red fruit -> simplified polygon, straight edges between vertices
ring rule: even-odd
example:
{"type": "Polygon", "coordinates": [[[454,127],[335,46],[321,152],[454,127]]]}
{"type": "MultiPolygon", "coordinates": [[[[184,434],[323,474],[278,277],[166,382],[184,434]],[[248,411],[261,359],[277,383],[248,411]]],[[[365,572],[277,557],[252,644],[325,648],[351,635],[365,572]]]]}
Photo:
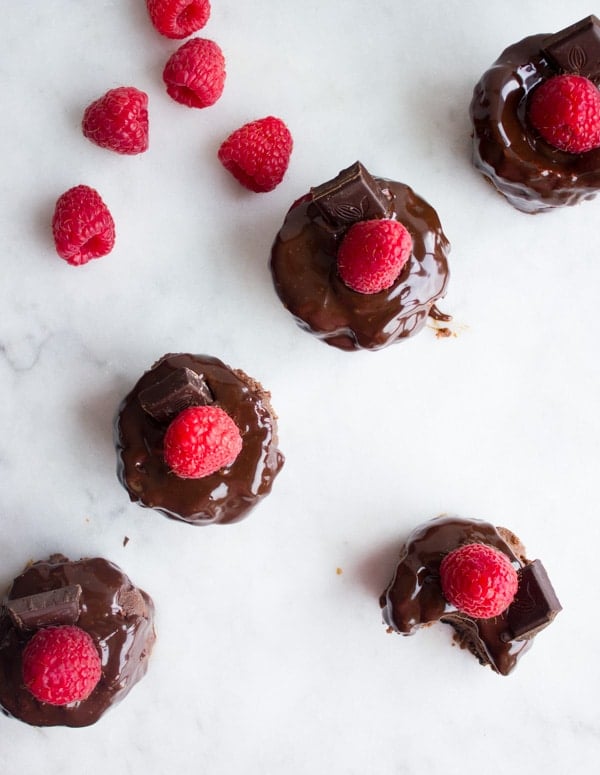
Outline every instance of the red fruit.
{"type": "Polygon", "coordinates": [[[209,405],[189,407],[176,416],[167,429],[164,440],[164,458],[166,463],[178,477],[196,479],[207,476],[234,462],[242,448],[242,440],[239,430],[229,415],[219,407],[209,405]]]}
{"type": "Polygon", "coordinates": [[[287,169],[293,146],[293,139],[287,127],[281,119],[270,116],[246,124],[232,133],[221,145],[218,151],[218,158],[226,169],[244,186],[254,192],[267,192],[272,190],[281,182],[287,169]]]}
{"type": "Polygon", "coordinates": [[[159,33],[173,39],[183,39],[204,27],[210,15],[211,6],[209,0],[145,0],[152,23],[159,33]]]}
{"type": "Polygon", "coordinates": [[[352,289],[364,294],[375,294],[393,285],[412,252],[412,238],[405,226],[396,220],[384,219],[375,219],[355,222],[349,229],[343,239],[338,251],[337,262],[338,271],[344,283],[352,289]]]}
{"type": "Polygon", "coordinates": [[[101,677],[101,660],[97,649],[91,636],[79,627],[72,625],[49,627],[37,631],[24,649],[22,660],[22,671],[24,684],[34,697],[41,702],[59,706],[84,700],[91,694],[101,677]]]}
{"type": "Polygon", "coordinates": [[[224,87],[226,73],[224,56],[219,46],[211,40],[199,38],[192,38],[180,47],[168,60],[163,72],[163,79],[167,87],[168,94],[176,101],[189,107],[200,108],[208,107],[216,102],[221,95],[224,87]]]}
{"type": "Polygon", "coordinates": [[[103,96],[89,105],[84,112],[82,126],[84,136],[101,147],[109,149],[121,154],[133,155],[147,151],[149,130],[148,119],[148,98],[146,93],[133,87],[120,87],[110,90],[103,96]]]}
{"type": "Polygon", "coordinates": [[[600,147],[600,92],[594,83],[583,76],[575,75],[559,75],[550,78],[539,85],[532,93],[529,106],[529,117],[532,124],[548,143],[558,149],[572,153],[582,153],[600,147]]]}
{"type": "Polygon", "coordinates": [[[481,544],[467,544],[456,549],[443,558],[440,568],[440,576],[442,591],[446,599],[460,611],[475,618],[492,618],[506,610],[513,600],[518,586],[518,575],[506,554],[489,546],[481,544]]]}
{"type": "Polygon", "coordinates": [[[63,193],[57,201],[52,221],[52,228],[55,245],[58,255],[72,265],[78,266],[87,263],[89,260],[107,255],[113,248],[115,239],[115,228],[113,219],[107,207],[96,190],[84,185],[79,185],[63,193]]]}

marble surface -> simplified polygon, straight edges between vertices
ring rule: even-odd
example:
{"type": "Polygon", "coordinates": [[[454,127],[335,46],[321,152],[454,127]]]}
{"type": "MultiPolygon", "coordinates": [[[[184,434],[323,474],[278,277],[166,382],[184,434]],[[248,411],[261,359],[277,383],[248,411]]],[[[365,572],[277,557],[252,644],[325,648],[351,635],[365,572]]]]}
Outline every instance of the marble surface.
{"type": "Polygon", "coordinates": [[[25,773],[153,773],[382,775],[525,772],[591,772],[600,755],[598,625],[593,604],[600,598],[598,496],[600,371],[596,290],[600,283],[600,200],[546,215],[526,216],[512,209],[471,167],[467,108],[474,82],[505,46],[529,34],[557,30],[593,12],[588,2],[423,2],[320,0],[243,3],[214,0],[212,18],[200,35],[216,40],[226,53],[228,77],[221,101],[201,112],[171,102],[162,87],[161,67],[178,44],[160,37],[147,22],[144,0],[46,0],[13,5],[0,31],[1,135],[0,498],[2,587],[29,561],[60,550],[72,557],[101,554],[117,563],[156,599],[159,637],[147,677],[97,725],[84,729],[37,729],[0,716],[0,771],[5,775],[25,773]],[[373,173],[405,181],[437,208],[452,246],[452,278],[443,308],[454,316],[454,336],[442,340],[429,328],[411,340],[376,353],[340,353],[298,329],[273,292],[267,262],[271,241],[290,202],[359,157],[373,173]],[[131,504],[116,478],[111,424],[117,405],[142,372],[167,351],[206,352],[250,373],[271,390],[287,462],[270,495],[247,520],[237,525],[194,528],[131,504]],[[386,634],[376,599],[392,573],[401,543],[415,525],[443,511],[510,526],[548,569],[565,609],[508,679],[497,676],[453,645],[450,630],[440,625],[409,638],[386,634]],[[286,119],[296,145],[285,180],[273,193],[258,196],[242,190],[215,160],[220,141],[242,123],[271,113],[286,119]],[[79,182],[97,187],[113,212],[119,236],[112,255],[76,270],[54,254],[49,225],[56,196],[79,182]],[[125,83],[146,90],[150,97],[151,149],[141,157],[119,157],[84,140],[79,127],[83,107],[108,89],[125,83]]]}

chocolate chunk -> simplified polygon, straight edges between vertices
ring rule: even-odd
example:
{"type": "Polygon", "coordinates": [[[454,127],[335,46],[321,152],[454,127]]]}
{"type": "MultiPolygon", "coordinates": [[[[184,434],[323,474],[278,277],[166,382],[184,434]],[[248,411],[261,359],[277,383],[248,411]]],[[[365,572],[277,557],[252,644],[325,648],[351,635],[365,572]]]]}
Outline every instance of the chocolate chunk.
{"type": "Polygon", "coordinates": [[[506,613],[508,626],[514,638],[519,640],[531,638],[551,622],[562,607],[558,599],[541,561],[536,559],[519,570],[519,584],[516,596],[506,613]]]}
{"type": "Polygon", "coordinates": [[[357,221],[384,217],[388,215],[390,207],[390,193],[383,190],[359,161],[342,171],[333,179],[311,189],[312,200],[325,220],[334,227],[347,226],[357,221]]]}
{"type": "Polygon", "coordinates": [[[193,406],[201,406],[213,403],[213,397],[210,389],[201,375],[186,367],[174,369],[169,375],[159,382],[146,388],[139,393],[139,401],[144,411],[159,422],[167,421],[186,408],[193,406]]]}
{"type": "Polygon", "coordinates": [[[596,16],[591,15],[545,39],[542,51],[553,66],[561,72],[576,73],[584,76],[592,80],[600,80],[600,21],[596,16]]]}
{"type": "Polygon", "coordinates": [[[24,597],[9,600],[4,604],[16,627],[22,630],[40,628],[52,625],[74,624],[78,620],[80,613],[80,606],[79,602],[82,590],[80,585],[77,584],[39,593],[24,597]]]}

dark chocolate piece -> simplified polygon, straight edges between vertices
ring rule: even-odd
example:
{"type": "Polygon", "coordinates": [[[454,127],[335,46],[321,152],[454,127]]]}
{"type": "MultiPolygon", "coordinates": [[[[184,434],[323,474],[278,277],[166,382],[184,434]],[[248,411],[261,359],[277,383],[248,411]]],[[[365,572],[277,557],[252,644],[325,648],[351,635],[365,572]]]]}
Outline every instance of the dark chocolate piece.
{"type": "Polygon", "coordinates": [[[531,638],[553,621],[556,615],[562,608],[544,567],[540,560],[536,560],[519,569],[519,586],[515,597],[506,614],[507,622],[513,638],[521,640],[531,638]]]}
{"type": "Polygon", "coordinates": [[[312,200],[325,220],[335,227],[345,226],[361,220],[386,217],[390,208],[390,199],[360,162],[356,163],[344,169],[333,179],[311,189],[312,200]]]}
{"type": "Polygon", "coordinates": [[[21,630],[35,629],[55,625],[75,624],[80,617],[80,598],[82,590],[80,584],[75,584],[7,601],[5,606],[14,624],[21,630]]]}
{"type": "Polygon", "coordinates": [[[139,399],[141,405],[145,412],[160,422],[168,421],[180,412],[191,406],[200,406],[213,403],[213,396],[203,377],[187,367],[183,367],[175,370],[162,380],[152,385],[140,392],[139,399]]]}
{"type": "Polygon", "coordinates": [[[579,74],[593,80],[600,79],[600,20],[593,14],[551,36],[544,41],[542,52],[559,71],[579,74]]]}

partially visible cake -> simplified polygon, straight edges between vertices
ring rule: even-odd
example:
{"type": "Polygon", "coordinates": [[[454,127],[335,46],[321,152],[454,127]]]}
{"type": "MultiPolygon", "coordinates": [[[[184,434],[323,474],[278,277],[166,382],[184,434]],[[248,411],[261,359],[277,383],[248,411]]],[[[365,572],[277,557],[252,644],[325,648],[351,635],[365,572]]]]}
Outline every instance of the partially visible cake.
{"type": "MultiPolygon", "coordinates": [[[[328,344],[343,350],[376,350],[416,334],[426,323],[429,316],[449,320],[435,308],[435,302],[445,294],[449,275],[447,256],[450,248],[436,211],[407,185],[387,179],[372,177],[360,162],[356,162],[329,181],[314,188],[292,205],[273,244],[270,264],[275,289],[282,302],[300,326],[328,344]],[[347,263],[339,260],[353,234],[364,227],[383,232],[377,251],[391,242],[390,256],[380,256],[380,265],[370,269],[365,258],[359,266],[361,284],[353,284],[347,263]],[[383,275],[385,279],[379,284],[373,283],[374,275],[383,275]],[[395,232],[389,237],[385,230],[395,232]]],[[[365,257],[373,243],[365,242],[365,257]]]]}
{"type": "Polygon", "coordinates": [[[72,561],[61,555],[53,555],[48,560],[32,563],[15,579],[3,602],[0,618],[0,705],[3,713],[35,726],[58,726],[80,727],[93,724],[109,709],[122,700],[145,674],[156,637],[154,626],[154,605],[148,594],[135,585],[121,569],[103,558],[90,558],[72,561]],[[57,641],[52,660],[40,653],[32,654],[34,641],[64,634],[63,640],[57,641]],[[63,685],[65,672],[71,684],[88,680],[84,699],[69,701],[68,689],[63,685]],[[80,641],[87,646],[86,665],[81,667],[80,641]],[[84,673],[70,680],[69,673],[80,669],[84,673]],[[43,675],[39,676],[40,660],[45,663],[43,675]],[[73,636],[77,636],[77,643],[72,644],[73,636]]]}
{"type": "Polygon", "coordinates": [[[115,430],[119,478],[132,500],[143,506],[155,509],[169,517],[195,525],[236,522],[241,519],[271,491],[274,480],[284,463],[284,457],[278,448],[277,419],[270,402],[270,394],[255,380],[240,370],[231,368],[218,359],[207,355],[167,354],[155,363],[139,380],[120,406],[116,420],[115,430]]]}
{"type": "Polygon", "coordinates": [[[390,629],[404,635],[411,635],[424,626],[440,621],[452,626],[461,645],[470,650],[482,665],[488,665],[497,673],[507,675],[513,670],[521,656],[529,649],[535,636],[555,618],[561,607],[542,563],[538,560],[531,561],[526,558],[524,545],[509,529],[495,527],[486,521],[442,515],[416,528],[405,542],[395,574],[380,599],[384,620],[390,629]],[[514,583],[507,607],[499,612],[489,609],[495,595],[507,591],[504,576],[496,587],[477,565],[475,576],[467,577],[467,586],[483,599],[477,600],[475,610],[465,600],[447,591],[443,563],[454,552],[474,547],[488,553],[500,553],[502,561],[514,569],[514,583]],[[492,616],[482,616],[483,609],[492,616]]]}
{"type": "Polygon", "coordinates": [[[470,115],[473,127],[473,161],[475,166],[515,208],[527,213],[536,213],[594,198],[600,189],[600,147],[592,141],[592,148],[581,152],[564,148],[588,148],[589,144],[556,146],[547,141],[557,134],[548,132],[530,115],[531,101],[536,91],[551,79],[573,75],[589,80],[584,103],[579,104],[577,95],[565,106],[563,99],[556,106],[555,129],[560,129],[564,122],[574,123],[568,130],[597,136],[600,129],[600,97],[597,87],[600,82],[600,21],[594,16],[590,16],[558,32],[532,35],[506,48],[476,84],[470,106],[470,115]]]}

